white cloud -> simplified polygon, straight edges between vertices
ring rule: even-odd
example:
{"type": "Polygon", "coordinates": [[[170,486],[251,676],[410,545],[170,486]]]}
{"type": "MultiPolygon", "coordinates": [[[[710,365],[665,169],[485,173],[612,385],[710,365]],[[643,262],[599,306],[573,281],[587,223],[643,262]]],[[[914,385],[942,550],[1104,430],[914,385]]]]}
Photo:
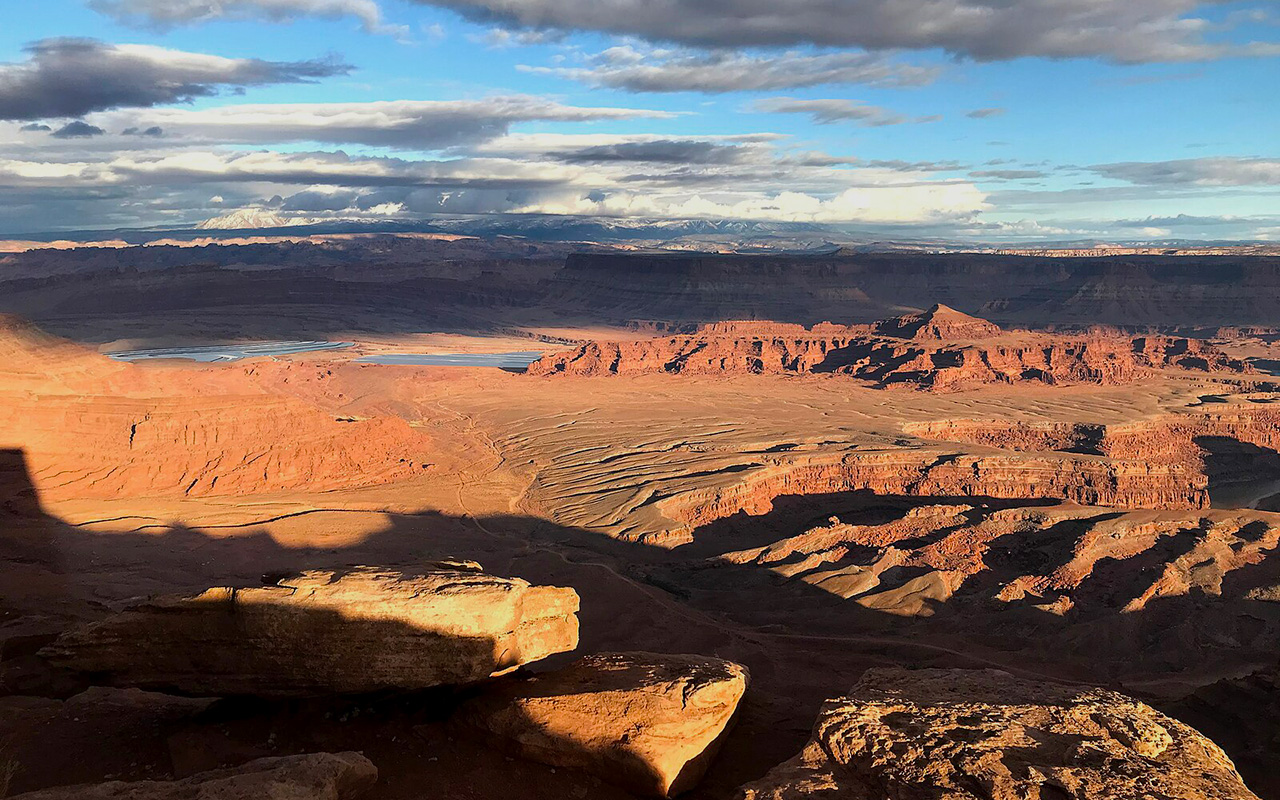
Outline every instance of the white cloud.
{"type": "MultiPolygon", "coordinates": [[[[856,122],[865,126],[877,127],[907,123],[914,120],[880,107],[846,99],[799,99],[788,97],[775,97],[759,100],[753,104],[754,110],[771,113],[807,114],[817,124],[831,124],[841,122],[856,122]]],[[[915,121],[935,121],[932,117],[915,121]]]]}
{"type": "Polygon", "coordinates": [[[1128,162],[1100,165],[1089,168],[1094,172],[1105,177],[1137,184],[1154,185],[1221,186],[1280,186],[1280,158],[1205,157],[1201,158],[1153,162],[1128,162]]]}
{"type": "Polygon", "coordinates": [[[90,117],[97,125],[111,129],[161,127],[168,136],[206,142],[264,144],[305,141],[333,144],[360,144],[422,150],[436,149],[464,143],[477,143],[505,134],[513,123],[536,121],[577,122],[674,117],[671,112],[609,107],[578,107],[526,94],[473,100],[251,105],[227,106],[198,110],[172,108],[104,113],[90,117]]]}
{"type": "Polygon", "coordinates": [[[880,55],[846,52],[809,55],[792,52],[766,56],[753,56],[727,51],[695,52],[684,50],[658,50],[622,45],[585,57],[585,65],[548,67],[520,65],[521,71],[567,78],[595,86],[621,89],[634,92],[693,92],[716,93],[786,89],[833,84],[861,84],[882,87],[920,86],[932,82],[941,71],[937,68],[900,64],[880,55]]]}
{"type": "Polygon", "coordinates": [[[265,20],[275,22],[288,22],[304,17],[312,17],[334,19],[348,17],[357,19],[366,31],[405,35],[407,28],[385,24],[380,7],[374,0],[90,0],[90,7],[123,23],[163,29],[226,20],[265,20]]]}

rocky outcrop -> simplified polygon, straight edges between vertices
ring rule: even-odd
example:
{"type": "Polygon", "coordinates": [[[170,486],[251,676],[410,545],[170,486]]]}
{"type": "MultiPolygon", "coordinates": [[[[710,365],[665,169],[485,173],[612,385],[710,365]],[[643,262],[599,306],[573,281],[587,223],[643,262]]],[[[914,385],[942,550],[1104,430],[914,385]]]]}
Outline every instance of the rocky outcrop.
{"type": "Polygon", "coordinates": [[[1083,509],[1017,508],[937,505],[915,507],[888,522],[865,525],[844,523],[840,518],[764,546],[723,553],[715,560],[723,564],[750,565],[769,570],[781,581],[807,585],[868,608],[899,616],[926,617],[943,610],[970,621],[1019,607],[1080,621],[1143,611],[1160,600],[1194,596],[1234,605],[1248,601],[1256,591],[1240,579],[1270,560],[1280,540],[1280,528],[1244,516],[1210,517],[1188,515],[1135,519],[1083,509]]]}
{"type": "Polygon", "coordinates": [[[869,326],[818,325],[809,330],[798,326],[725,323],[707,326],[689,334],[626,342],[591,342],[567,352],[549,354],[530,365],[527,373],[538,376],[566,375],[715,374],[842,374],[881,388],[904,386],[943,392],[958,391],[988,384],[1126,384],[1165,368],[1211,372],[1250,373],[1251,367],[1200,341],[1176,337],[1131,337],[1098,333],[1078,337],[1003,331],[992,323],[936,305],[926,313],[896,318],[869,326]]]}
{"type": "Polygon", "coordinates": [[[379,771],[368,759],[357,752],[323,753],[260,759],[237,767],[212,771],[173,781],[111,782],[59,787],[16,795],[15,800],[215,800],[346,800],[360,797],[376,783],[379,771]]]}
{"type": "Polygon", "coordinates": [[[877,333],[897,338],[943,341],[988,339],[1001,334],[1002,330],[993,323],[964,313],[943,304],[936,304],[925,312],[905,315],[875,324],[872,329],[877,333]]]}
{"type": "Polygon", "coordinates": [[[1048,423],[995,420],[953,419],[904,424],[903,431],[923,439],[968,443],[1021,452],[1061,451],[1105,456],[1115,466],[1146,464],[1157,470],[1161,465],[1179,468],[1194,486],[1258,479],[1269,474],[1280,475],[1280,412],[1266,405],[1245,404],[1225,412],[1169,414],[1135,423],[1114,426],[1080,423],[1048,423]]]}
{"type": "Polygon", "coordinates": [[[1255,800],[1224,751],[1195,730],[1135,700],[1104,690],[1023,680],[998,671],[872,669],[847,696],[829,701],[822,709],[811,740],[802,753],[742,790],[743,800],[796,800],[810,797],[885,800],[904,798],[1023,800],[1027,798],[1071,797],[1080,800],[1145,800],[1156,796],[1170,800],[1255,800]]]}
{"type": "Polygon", "coordinates": [[[347,573],[311,572],[261,588],[215,588],[193,597],[170,597],[151,601],[63,635],[41,653],[50,661],[109,685],[174,690],[193,695],[290,696],[423,688],[470,683],[574,647],[578,644],[577,595],[572,589],[534,586],[518,579],[499,578],[465,567],[434,568],[415,575],[359,567],[347,573]]]}
{"type": "Polygon", "coordinates": [[[591,655],[562,670],[493,687],[459,711],[463,723],[480,730],[500,746],[526,757],[552,765],[582,768],[640,795],[668,798],[692,787],[702,776],[732,724],[749,679],[745,667],[714,658],[634,653],[591,655]]]}
{"type": "Polygon", "coordinates": [[[1262,476],[1261,468],[1280,470],[1280,412],[1273,407],[1251,405],[1222,412],[1170,415],[1138,423],[1109,427],[1100,444],[1100,451],[1109,457],[1171,463],[1196,464],[1221,480],[1248,479],[1262,476]]]}
{"type": "Polygon", "coordinates": [[[1043,422],[1028,422],[1000,420],[947,419],[920,423],[907,423],[902,426],[905,433],[924,439],[968,443],[1021,452],[1033,451],[1057,451],[1098,453],[1101,440],[1106,431],[1106,426],[1083,423],[1043,422]]]}

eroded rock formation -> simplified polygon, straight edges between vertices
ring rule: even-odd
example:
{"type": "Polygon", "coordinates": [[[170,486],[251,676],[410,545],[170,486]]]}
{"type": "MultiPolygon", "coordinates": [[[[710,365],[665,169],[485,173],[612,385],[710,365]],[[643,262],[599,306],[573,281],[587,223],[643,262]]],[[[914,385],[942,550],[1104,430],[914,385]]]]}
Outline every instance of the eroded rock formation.
{"type": "MultiPolygon", "coordinates": [[[[1115,425],[959,419],[904,424],[903,430],[923,439],[974,444],[1020,452],[1060,452],[1102,456],[1120,472],[1143,465],[1154,473],[1169,467],[1171,480],[1184,480],[1187,489],[1195,493],[1209,485],[1256,480],[1267,475],[1280,475],[1280,411],[1267,404],[1246,404],[1228,411],[1170,414],[1134,423],[1115,425]]],[[[1153,497],[1135,507],[1176,507],[1161,504],[1153,497]]],[[[1128,505],[1103,501],[1102,505],[1128,505]]]]}
{"type": "Polygon", "coordinates": [[[1171,800],[1255,800],[1224,751],[1193,729],[1121,694],[1097,689],[1023,680],[998,671],[872,669],[847,696],[829,701],[822,709],[811,740],[802,753],[743,790],[742,800],[795,800],[812,797],[875,800],[906,798],[1021,800],[1028,798],[1072,797],[1081,800],[1146,800],[1155,796],[1171,800]]]}
{"type": "MultiPolygon", "coordinates": [[[[403,420],[391,417],[345,419],[298,398],[263,389],[239,369],[146,368],[115,362],[82,346],[48,335],[15,318],[0,316],[0,446],[26,451],[38,490],[48,499],[165,495],[223,496],[295,489],[318,491],[382,484],[421,474],[431,449],[429,439],[403,420]]],[[[325,369],[298,364],[298,369],[317,371],[325,378],[325,369]]]]}
{"type": "Polygon", "coordinates": [[[925,312],[905,315],[878,323],[871,327],[876,333],[897,338],[942,341],[988,339],[1002,334],[1001,328],[993,323],[964,313],[943,304],[936,304],[925,312]]]}
{"type": "Polygon", "coordinates": [[[708,374],[841,374],[881,387],[906,386],[942,392],[963,390],[987,384],[1126,384],[1164,368],[1213,372],[1249,373],[1250,366],[1201,341],[1179,337],[1103,335],[1066,336],[1003,331],[993,324],[937,304],[925,313],[904,316],[867,326],[816,325],[811,330],[796,326],[737,323],[706,326],[691,334],[628,342],[590,342],[571,351],[547,355],[529,366],[531,375],[633,375],[657,373],[708,374]]]}
{"type": "Polygon", "coordinates": [[[1068,500],[1079,504],[1131,508],[1196,509],[1208,507],[1207,479],[1197,465],[1172,461],[1114,460],[1088,455],[983,455],[910,451],[902,450],[794,458],[751,471],[738,482],[679,493],[658,502],[664,515],[690,529],[742,512],[757,516],[771,510],[777,497],[867,491],[878,494],[932,497],[982,497],[1068,500]]]}
{"type": "Polygon", "coordinates": [[[42,652],[47,660],[111,685],[175,690],[194,695],[290,696],[423,688],[470,683],[578,646],[577,595],[572,589],[531,585],[522,580],[499,578],[468,568],[434,568],[415,575],[358,567],[348,573],[312,572],[268,586],[252,588],[214,588],[194,597],[163,597],[65,634],[42,652]]]}
{"type": "Polygon", "coordinates": [[[946,419],[922,423],[907,423],[902,426],[904,431],[919,438],[976,444],[1021,452],[1032,451],[1058,451],[1099,453],[1101,441],[1106,432],[1106,426],[1093,424],[1056,422],[1031,422],[999,420],[946,419]]]}
{"type": "Polygon", "coordinates": [[[15,800],[214,800],[353,800],[372,788],[378,777],[378,770],[368,759],[357,752],[323,753],[260,759],[237,767],[206,772],[180,780],[126,782],[122,781],[59,787],[16,795],[15,800]]]}
{"type": "Polygon", "coordinates": [[[732,724],[749,679],[745,667],[714,658],[639,653],[591,655],[562,670],[493,687],[460,711],[464,723],[479,729],[506,749],[543,763],[587,769],[609,781],[644,796],[671,797],[693,786],[702,776],[732,724]]]}
{"type": "Polygon", "coordinates": [[[1238,515],[1215,518],[1188,516],[1136,519],[1084,509],[1032,508],[991,509],[964,505],[917,506],[888,522],[868,525],[847,524],[834,516],[828,523],[761,547],[723,553],[716,559],[727,564],[759,566],[783,579],[809,585],[871,609],[902,616],[929,616],[946,604],[956,614],[973,616],[1019,606],[1078,620],[1143,611],[1156,600],[1191,595],[1243,603],[1259,590],[1237,577],[1271,558],[1280,540],[1280,528],[1238,515]]]}

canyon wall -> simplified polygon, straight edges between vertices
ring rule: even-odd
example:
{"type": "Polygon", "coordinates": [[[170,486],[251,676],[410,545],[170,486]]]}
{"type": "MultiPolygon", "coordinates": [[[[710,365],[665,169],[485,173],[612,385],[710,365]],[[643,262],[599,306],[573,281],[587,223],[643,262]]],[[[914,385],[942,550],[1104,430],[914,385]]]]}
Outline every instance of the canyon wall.
{"type": "Polygon", "coordinates": [[[1130,508],[1197,509],[1208,507],[1207,478],[1193,467],[1176,463],[1148,463],[1144,461],[1113,461],[1087,456],[1065,457],[985,456],[956,453],[928,453],[897,451],[799,459],[759,468],[733,483],[679,493],[658,503],[663,514],[681,525],[684,532],[739,513],[757,516],[770,512],[777,497],[867,491],[877,494],[953,498],[977,497],[1034,500],[1067,500],[1078,504],[1130,508]]]}
{"type": "Polygon", "coordinates": [[[567,352],[549,354],[530,365],[527,373],[537,376],[569,375],[588,376],[666,373],[696,374],[841,374],[882,387],[907,386],[943,392],[963,390],[987,384],[1090,384],[1113,385],[1131,383],[1162,368],[1245,374],[1253,373],[1248,365],[1203,342],[1180,337],[1103,335],[1071,336],[1004,331],[989,322],[937,304],[927,312],[899,317],[868,326],[815,325],[812,329],[777,324],[723,323],[704,327],[693,333],[629,342],[590,342],[567,352]]]}
{"type": "Polygon", "coordinates": [[[605,316],[666,320],[769,319],[810,324],[826,320],[871,321],[920,304],[926,297],[1004,324],[1017,323],[1034,326],[1111,324],[1131,330],[1139,326],[1162,328],[1274,325],[1274,307],[1280,299],[1280,257],[1130,256],[1065,258],[984,254],[874,253],[807,256],[753,255],[611,254],[572,254],[546,290],[549,304],[591,309],[605,316]]]}

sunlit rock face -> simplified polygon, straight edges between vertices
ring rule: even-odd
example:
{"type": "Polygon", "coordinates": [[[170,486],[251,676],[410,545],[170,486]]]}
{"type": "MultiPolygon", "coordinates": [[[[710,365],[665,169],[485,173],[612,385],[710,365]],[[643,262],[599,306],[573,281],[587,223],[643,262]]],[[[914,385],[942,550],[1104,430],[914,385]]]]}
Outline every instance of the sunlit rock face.
{"type": "Polygon", "coordinates": [[[550,354],[532,363],[527,371],[534,376],[576,375],[581,376],[667,374],[714,375],[757,374],[799,375],[830,374],[849,377],[881,388],[904,387],[945,393],[967,390],[986,385],[1119,385],[1132,383],[1162,369],[1235,373],[1251,373],[1250,366],[1203,342],[1180,337],[1158,336],[1132,337],[1113,332],[1067,335],[1006,331],[987,321],[938,304],[925,312],[888,319],[869,325],[818,324],[810,328],[792,324],[733,322],[710,324],[680,335],[625,342],[592,341],[566,352],[550,354]]]}
{"type": "Polygon", "coordinates": [[[1226,753],[1195,730],[1123,695],[1105,690],[1025,680],[997,670],[936,670],[871,669],[846,697],[830,700],[821,711],[811,741],[800,754],[742,790],[741,800],[792,800],[813,797],[870,800],[910,797],[956,800],[986,797],[995,800],[1066,797],[1088,800],[1121,800],[1145,798],[1247,800],[1257,798],[1244,784],[1226,753]]]}
{"type": "Polygon", "coordinates": [[[159,598],[64,635],[43,652],[53,662],[113,685],[177,690],[189,694],[278,696],[406,690],[470,683],[578,646],[577,595],[572,589],[529,585],[524,580],[494,577],[462,564],[412,575],[361,567],[346,573],[315,571],[268,586],[249,588],[214,588],[195,596],[159,598]]]}
{"type": "Polygon", "coordinates": [[[748,684],[748,671],[740,665],[714,658],[640,653],[592,654],[560,671],[495,686],[462,710],[463,723],[479,729],[504,749],[547,764],[583,768],[642,796],[671,797],[696,785],[731,727],[748,684]]]}

